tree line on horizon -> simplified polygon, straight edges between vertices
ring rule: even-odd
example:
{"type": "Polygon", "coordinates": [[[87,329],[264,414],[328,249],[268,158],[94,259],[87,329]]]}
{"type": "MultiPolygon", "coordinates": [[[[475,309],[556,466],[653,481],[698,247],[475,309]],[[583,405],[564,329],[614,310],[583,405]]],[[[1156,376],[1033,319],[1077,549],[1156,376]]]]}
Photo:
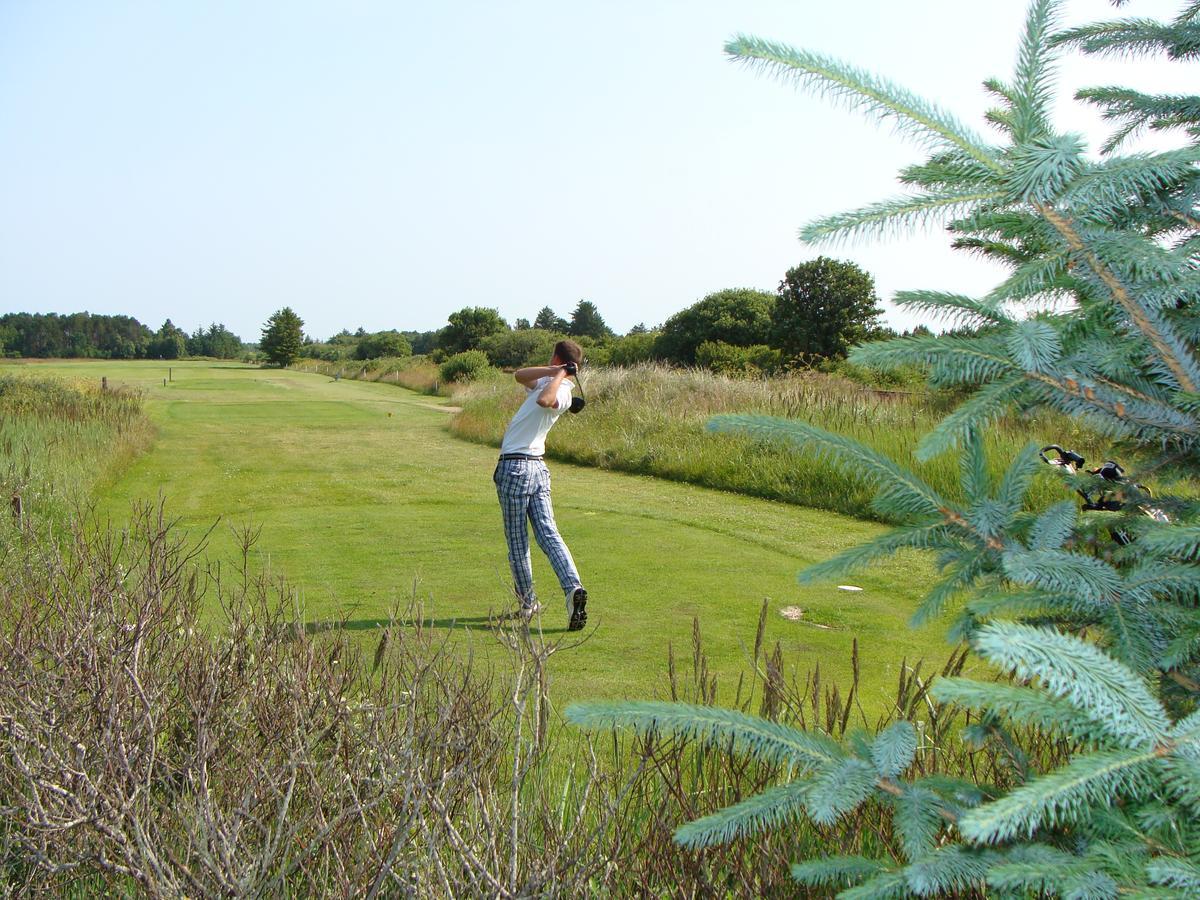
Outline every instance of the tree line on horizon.
{"type": "Polygon", "coordinates": [[[324,342],[302,334],[303,321],[287,306],[266,322],[260,346],[269,362],[285,366],[302,357],[335,362],[424,355],[439,363],[460,354],[472,354],[479,363],[510,369],[548,359],[555,342],[567,336],[582,344],[590,363],[625,365],[653,361],[707,368],[727,374],[769,374],[782,369],[842,359],[856,343],[897,334],[880,323],[882,313],[872,277],[853,262],[820,257],[788,270],[775,292],[746,288],[727,289],[712,293],[651,328],[640,322],[622,336],[610,328],[594,302],[581,299],[568,319],[544,305],[532,319],[521,317],[510,324],[495,307],[469,306],[451,313],[444,328],[428,331],[340,332],[324,342]]]}
{"type": "Polygon", "coordinates": [[[247,343],[220,323],[197,329],[190,335],[167,319],[157,331],[123,315],[10,313],[0,317],[0,356],[48,358],[176,359],[188,357],[261,358],[275,365],[288,365],[302,357],[336,362],[422,355],[440,363],[458,354],[471,353],[487,364],[508,369],[549,359],[554,343],[567,336],[582,344],[591,363],[626,365],[650,361],[702,367],[727,374],[769,374],[782,369],[844,358],[849,348],[861,342],[896,334],[879,323],[882,313],[872,277],[852,262],[820,257],[789,269],[774,292],[743,287],[713,292],[652,328],[639,323],[622,336],[610,328],[595,303],[581,298],[568,319],[545,305],[531,318],[520,317],[510,324],[495,307],[469,306],[449,314],[446,326],[436,330],[341,331],[323,342],[303,332],[303,321],[289,306],[279,310],[265,323],[259,345],[247,343]]]}
{"type": "Polygon", "coordinates": [[[134,318],[123,315],[96,315],[85,311],[71,314],[41,313],[11,313],[0,315],[0,358],[178,359],[185,357],[242,358],[249,347],[223,324],[213,323],[207,328],[198,328],[190,335],[167,319],[156,332],[134,318]]]}

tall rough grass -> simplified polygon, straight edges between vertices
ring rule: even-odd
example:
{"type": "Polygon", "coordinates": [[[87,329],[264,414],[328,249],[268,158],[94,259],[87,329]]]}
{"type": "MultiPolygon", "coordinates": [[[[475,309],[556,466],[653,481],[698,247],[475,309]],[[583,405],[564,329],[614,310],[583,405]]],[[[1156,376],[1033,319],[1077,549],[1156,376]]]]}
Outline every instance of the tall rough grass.
{"type": "MultiPolygon", "coordinates": [[[[343,631],[308,631],[295,623],[293,595],[284,581],[246,566],[256,534],[243,529],[241,561],[228,568],[205,562],[202,545],[181,539],[160,507],[142,507],[123,531],[78,526],[65,544],[26,540],[7,557],[0,583],[0,806],[0,866],[10,891],[50,896],[84,883],[86,892],[155,896],[527,896],[592,875],[579,861],[613,814],[615,796],[604,788],[594,756],[580,760],[549,794],[537,788],[548,741],[535,687],[541,658],[528,639],[518,645],[521,672],[507,701],[486,672],[419,625],[381,629],[376,653],[366,659],[343,631]],[[204,627],[202,611],[215,600],[226,613],[223,628],[204,627]],[[581,809],[597,824],[582,828],[581,809]]],[[[603,869],[604,859],[593,853],[586,858],[603,869]]]]}
{"type": "Polygon", "coordinates": [[[115,474],[152,441],[154,428],[143,413],[141,396],[125,389],[102,390],[99,383],[20,375],[0,375],[0,498],[3,502],[0,517],[7,522],[22,516],[46,521],[62,520],[68,507],[84,500],[99,483],[115,474]]]}
{"type": "MultiPolygon", "coordinates": [[[[547,444],[547,455],[563,461],[655,476],[869,518],[882,518],[871,505],[872,490],[814,455],[784,442],[765,442],[738,435],[706,433],[705,424],[712,415],[729,412],[766,414],[800,419],[855,438],[895,459],[909,462],[919,440],[945,415],[947,400],[925,392],[873,390],[829,374],[806,373],[771,379],[734,379],[695,369],[683,370],[648,364],[627,368],[594,369],[583,374],[588,406],[580,416],[563,416],[547,444]]],[[[1101,452],[1093,436],[1065,417],[1043,415],[1036,419],[1006,418],[990,431],[986,441],[994,475],[999,473],[1029,440],[1067,445],[1093,459],[1101,452]]],[[[524,394],[510,382],[489,382],[466,386],[454,394],[464,408],[450,423],[454,433],[467,439],[498,446],[505,427],[524,394]]],[[[953,498],[959,493],[958,461],[950,455],[914,466],[933,485],[953,498]]],[[[1061,484],[1047,477],[1035,501],[1061,499],[1061,484]]]]}
{"type": "MultiPolygon", "coordinates": [[[[545,691],[545,662],[570,646],[548,643],[519,623],[495,622],[494,634],[510,651],[507,664],[488,666],[452,649],[415,607],[397,611],[366,652],[340,628],[305,629],[286,581],[248,566],[256,533],[240,528],[242,553],[225,566],[206,560],[203,544],[181,538],[160,507],[142,506],[121,532],[79,522],[62,543],[23,539],[0,565],[0,871],[8,893],[19,895],[273,896],[796,896],[787,862],[829,852],[900,853],[888,816],[867,806],[827,827],[799,820],[790,828],[711,850],[689,851],[671,839],[678,820],[709,814],[784,777],[784,773],[686,740],[612,735],[593,744],[563,727],[545,691]],[[205,625],[201,609],[216,598],[225,614],[223,626],[205,625]]],[[[670,655],[663,693],[693,703],[724,704],[839,735],[871,722],[858,700],[856,659],[851,684],[828,685],[818,669],[789,680],[781,650],[764,644],[764,605],[747,677],[719,699],[697,623],[688,657],[670,655]]],[[[932,700],[920,665],[902,665],[894,707],[882,719],[908,718],[923,736],[913,767],[926,774],[949,773],[986,785],[1011,783],[1019,774],[1005,753],[971,749],[958,738],[971,715],[932,700]]],[[[1025,748],[1040,757],[1061,754],[1063,748],[1046,741],[1025,748]]],[[[960,650],[941,671],[957,673],[965,656],[960,650]]]]}
{"type": "Polygon", "coordinates": [[[290,367],[298,371],[317,373],[325,376],[395,384],[424,394],[448,396],[451,388],[441,381],[438,366],[424,356],[388,358],[363,361],[351,360],[341,362],[307,359],[300,359],[290,367]]]}

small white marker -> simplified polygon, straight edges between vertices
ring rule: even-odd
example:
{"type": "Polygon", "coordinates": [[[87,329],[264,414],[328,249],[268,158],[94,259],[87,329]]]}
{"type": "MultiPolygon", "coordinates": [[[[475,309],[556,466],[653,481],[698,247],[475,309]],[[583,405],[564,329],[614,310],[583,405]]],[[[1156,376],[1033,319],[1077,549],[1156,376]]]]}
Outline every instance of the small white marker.
{"type": "Polygon", "coordinates": [[[864,589],[857,586],[849,585],[838,585],[839,590],[855,592],[861,591],[864,589]]]}

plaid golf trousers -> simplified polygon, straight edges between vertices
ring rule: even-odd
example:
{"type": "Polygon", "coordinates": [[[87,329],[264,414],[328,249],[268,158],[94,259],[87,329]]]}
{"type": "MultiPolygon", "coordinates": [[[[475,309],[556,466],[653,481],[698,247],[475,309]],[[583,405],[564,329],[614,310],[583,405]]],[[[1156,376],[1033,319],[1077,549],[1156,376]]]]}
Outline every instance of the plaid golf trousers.
{"type": "Polygon", "coordinates": [[[556,526],[550,497],[551,487],[550,472],[541,459],[500,459],[493,477],[496,486],[502,513],[515,592],[522,605],[531,608],[536,602],[533,581],[526,519],[532,524],[536,541],[548,558],[564,593],[582,585],[574,561],[556,526]]]}

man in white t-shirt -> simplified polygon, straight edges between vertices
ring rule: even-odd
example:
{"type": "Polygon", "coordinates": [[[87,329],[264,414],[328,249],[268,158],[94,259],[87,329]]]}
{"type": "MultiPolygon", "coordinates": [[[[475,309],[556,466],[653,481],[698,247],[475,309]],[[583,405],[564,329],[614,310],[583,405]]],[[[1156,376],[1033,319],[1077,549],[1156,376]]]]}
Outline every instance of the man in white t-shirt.
{"type": "Polygon", "coordinates": [[[546,435],[557,419],[571,407],[572,379],[582,360],[582,350],[576,342],[566,340],[557,342],[549,366],[521,368],[515,372],[515,377],[527,390],[526,399],[511,420],[504,436],[494,478],[502,511],[514,588],[524,614],[530,615],[539,608],[534,591],[526,521],[532,524],[536,541],[551,563],[565,595],[569,630],[581,630],[586,623],[587,592],[582,585],[573,559],[556,526],[550,496],[550,474],[543,459],[546,435]]]}

